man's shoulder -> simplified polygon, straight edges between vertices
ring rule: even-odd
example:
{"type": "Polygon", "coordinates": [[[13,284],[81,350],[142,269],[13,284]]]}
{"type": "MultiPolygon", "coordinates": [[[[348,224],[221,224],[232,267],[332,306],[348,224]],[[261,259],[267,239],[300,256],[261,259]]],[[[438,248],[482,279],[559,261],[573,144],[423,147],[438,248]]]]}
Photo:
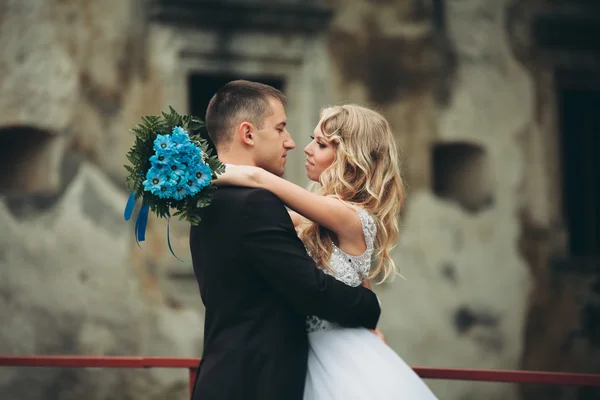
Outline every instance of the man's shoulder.
{"type": "Polygon", "coordinates": [[[261,188],[257,188],[234,186],[224,186],[217,189],[212,200],[210,205],[202,210],[202,216],[211,216],[207,219],[221,218],[225,215],[238,215],[238,217],[253,215],[258,216],[268,214],[273,217],[287,212],[284,203],[275,195],[271,192],[261,188]]]}
{"type": "Polygon", "coordinates": [[[280,221],[283,219],[289,220],[289,215],[283,202],[275,195],[271,192],[267,190],[259,188],[224,186],[217,189],[209,206],[202,209],[201,212],[202,221],[200,225],[191,227],[192,232],[196,231],[199,232],[212,229],[216,226],[222,228],[233,229],[230,223],[234,223],[237,227],[243,220],[264,223],[270,223],[267,221],[280,221]]]}
{"type": "Polygon", "coordinates": [[[226,187],[219,187],[216,193],[215,200],[218,201],[230,201],[235,200],[243,202],[241,203],[262,201],[272,204],[279,204],[283,205],[282,201],[274,194],[266,189],[236,186],[228,186],[226,187]]]}

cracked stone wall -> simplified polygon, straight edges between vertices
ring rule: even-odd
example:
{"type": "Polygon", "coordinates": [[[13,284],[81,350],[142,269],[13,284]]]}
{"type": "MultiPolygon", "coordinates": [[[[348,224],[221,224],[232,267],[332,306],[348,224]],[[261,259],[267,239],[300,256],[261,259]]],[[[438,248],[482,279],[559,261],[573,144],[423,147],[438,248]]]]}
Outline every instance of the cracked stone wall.
{"type": "MultiPolygon", "coordinates": [[[[324,37],[306,46],[304,60],[286,72],[288,89],[300,92],[287,110],[300,153],[322,105],[352,101],[379,109],[391,123],[401,147],[409,195],[401,220],[402,233],[394,256],[404,278],[375,288],[385,305],[381,326],[391,347],[411,365],[475,368],[518,369],[522,364],[530,296],[537,276],[521,254],[523,209],[539,226],[549,223],[553,205],[543,193],[549,192],[541,136],[553,123],[541,123],[535,106],[553,94],[550,87],[540,96],[539,81],[519,59],[507,29],[513,1],[459,0],[449,1],[330,0],[334,16],[324,37]]],[[[126,130],[144,114],[155,114],[172,104],[179,109],[186,109],[187,89],[180,75],[192,65],[181,59],[184,31],[147,22],[142,0],[11,0],[0,2],[0,135],[5,145],[0,147],[0,316],[0,354],[53,354],[199,356],[201,352],[203,310],[191,269],[186,224],[172,223],[173,250],[185,263],[178,262],[167,250],[165,222],[151,218],[142,251],[133,240],[133,227],[121,219],[126,197],[122,165],[133,137],[126,130]]],[[[33,374],[17,369],[4,369],[0,375],[0,391],[15,400],[52,396],[61,399],[165,399],[186,398],[186,371],[42,370],[33,374]]],[[[426,381],[441,399],[519,399],[519,387],[508,384],[426,381]]],[[[256,63],[246,61],[250,39],[227,37],[232,49],[242,48],[238,58],[215,59],[224,69],[259,74],[256,63]]],[[[290,157],[290,178],[302,183],[303,154],[290,157]]],[[[542,368],[550,364],[534,354],[531,364],[542,368]]],[[[197,38],[216,41],[219,37],[202,31],[197,38]]],[[[215,44],[198,43],[199,54],[215,44]]],[[[290,50],[301,52],[305,45],[293,45],[290,50]]],[[[552,344],[536,352],[553,350],[552,344]]]]}
{"type": "MultiPolygon", "coordinates": [[[[385,306],[382,328],[394,349],[411,365],[504,369],[519,369],[531,282],[528,266],[519,253],[521,190],[525,167],[519,139],[533,123],[534,87],[528,71],[514,58],[505,29],[507,1],[464,0],[444,3],[445,9],[420,8],[409,2],[377,2],[375,7],[364,1],[347,1],[332,23],[331,52],[335,67],[336,102],[353,102],[370,104],[381,110],[392,123],[404,152],[404,165],[410,193],[401,223],[403,232],[394,256],[404,278],[378,288],[385,306]],[[444,15],[436,22],[436,12],[444,15]]],[[[443,399],[518,399],[518,388],[508,384],[483,384],[431,381],[429,386],[443,399]]]]}
{"type": "MultiPolygon", "coordinates": [[[[176,50],[167,46],[170,35],[146,22],[141,2],[136,0],[62,1],[0,1],[0,137],[4,143],[0,151],[3,176],[0,180],[0,325],[0,354],[18,355],[47,354],[192,356],[200,356],[203,324],[201,312],[167,302],[157,284],[158,276],[151,264],[137,258],[142,253],[146,259],[158,260],[163,243],[140,252],[132,239],[131,228],[121,217],[127,196],[124,188],[122,165],[133,137],[126,130],[144,114],[155,114],[165,108],[163,89],[173,68],[169,62],[177,57],[176,50]]],[[[124,371],[116,369],[94,370],[53,369],[32,370],[4,368],[0,374],[0,391],[4,399],[19,400],[44,398],[77,399],[186,398],[188,387],[186,370],[154,370],[124,371]]]]}

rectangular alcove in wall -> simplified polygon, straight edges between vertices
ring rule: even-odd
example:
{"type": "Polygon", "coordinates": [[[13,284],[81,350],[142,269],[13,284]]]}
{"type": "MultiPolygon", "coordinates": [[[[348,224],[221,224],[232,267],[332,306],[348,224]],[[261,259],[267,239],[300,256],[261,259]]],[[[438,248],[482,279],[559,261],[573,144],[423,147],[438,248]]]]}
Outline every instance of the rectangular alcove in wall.
{"type": "Polygon", "coordinates": [[[217,90],[229,82],[234,80],[241,79],[262,83],[273,87],[285,93],[285,83],[284,78],[264,76],[244,76],[228,74],[193,73],[188,76],[188,87],[189,93],[188,98],[189,102],[188,106],[191,114],[198,116],[204,120],[207,107],[210,100],[217,90]]]}
{"type": "Polygon", "coordinates": [[[575,256],[600,256],[599,213],[597,209],[600,202],[599,174],[600,166],[598,155],[600,151],[598,136],[600,132],[600,91],[573,89],[562,89],[561,94],[561,133],[563,156],[563,182],[565,202],[564,211],[568,218],[570,253],[575,256]]]}
{"type": "Polygon", "coordinates": [[[578,79],[574,81],[571,74],[558,77],[562,170],[563,210],[568,232],[569,257],[587,260],[587,262],[600,260],[600,211],[597,206],[600,202],[600,147],[600,112],[600,75],[583,80],[578,79]]]}

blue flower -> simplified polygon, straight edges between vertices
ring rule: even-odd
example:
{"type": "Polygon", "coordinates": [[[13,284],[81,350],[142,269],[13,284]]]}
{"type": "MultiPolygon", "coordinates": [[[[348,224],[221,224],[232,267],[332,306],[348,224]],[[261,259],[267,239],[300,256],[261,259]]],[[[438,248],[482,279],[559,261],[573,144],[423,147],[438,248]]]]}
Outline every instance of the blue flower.
{"type": "Polygon", "coordinates": [[[173,198],[178,201],[183,199],[189,195],[190,193],[189,187],[184,183],[185,184],[180,185],[176,187],[173,194],[173,198]]]}
{"type": "Polygon", "coordinates": [[[159,171],[153,168],[151,168],[146,175],[146,180],[143,181],[144,189],[154,194],[156,194],[162,190],[160,189],[167,184],[167,177],[165,176],[159,171]]]}
{"type": "Polygon", "coordinates": [[[180,162],[186,164],[187,166],[194,167],[202,161],[200,156],[201,152],[197,146],[192,145],[188,148],[184,148],[180,153],[179,158],[180,162]]]}
{"type": "Polygon", "coordinates": [[[188,134],[185,130],[180,127],[175,127],[172,131],[171,140],[174,145],[174,149],[175,148],[180,151],[185,147],[190,144],[190,140],[188,134]]]}
{"type": "Polygon", "coordinates": [[[210,167],[204,163],[200,163],[193,172],[196,183],[202,188],[207,186],[210,184],[212,176],[212,171],[210,167]]]}
{"type": "Polygon", "coordinates": [[[179,158],[180,163],[187,167],[189,169],[191,165],[193,169],[193,167],[195,163],[194,159],[187,154],[181,154],[179,158]]]}
{"type": "Polygon", "coordinates": [[[147,173],[145,182],[143,180],[144,190],[149,192],[161,198],[169,198],[172,196],[174,188],[177,186],[178,182],[173,174],[169,174],[167,168],[161,169],[152,167],[147,173]]]}
{"type": "Polygon", "coordinates": [[[187,135],[187,131],[186,131],[182,128],[183,127],[177,126],[172,129],[172,134],[175,135],[179,134],[182,135],[187,135]]]}
{"type": "Polygon", "coordinates": [[[170,136],[168,135],[161,135],[159,134],[154,141],[154,149],[157,153],[158,154],[161,152],[167,151],[173,148],[174,146],[170,136]]]}
{"type": "Polygon", "coordinates": [[[170,176],[166,176],[166,180],[164,185],[161,186],[160,191],[153,193],[157,196],[162,199],[169,199],[173,197],[176,188],[178,184],[177,180],[171,179],[174,177],[170,176]]]}
{"type": "Polygon", "coordinates": [[[153,167],[157,167],[160,166],[159,170],[160,169],[164,168],[162,167],[169,163],[168,157],[162,154],[160,155],[156,154],[152,156],[151,155],[150,160],[151,162],[153,167]]]}
{"type": "Polygon", "coordinates": [[[201,151],[200,147],[192,142],[187,142],[180,150],[180,152],[185,155],[194,158],[194,157],[198,157],[201,155],[201,151]]]}
{"type": "Polygon", "coordinates": [[[189,193],[193,196],[195,195],[202,190],[203,186],[199,185],[198,180],[194,177],[192,176],[188,176],[188,179],[186,183],[189,193]]]}
{"type": "Polygon", "coordinates": [[[185,164],[178,162],[172,162],[169,168],[171,174],[177,176],[175,177],[180,177],[186,174],[187,168],[185,164]]]}
{"type": "Polygon", "coordinates": [[[156,196],[162,199],[168,199],[172,198],[173,194],[173,189],[174,188],[165,186],[166,187],[162,187],[160,191],[156,193],[154,193],[156,196]]]}
{"type": "Polygon", "coordinates": [[[202,161],[202,151],[198,144],[191,141],[187,132],[182,127],[175,127],[170,135],[157,135],[154,144],[155,154],[150,157],[151,167],[147,173],[144,185],[145,190],[162,199],[171,199],[179,201],[189,196],[193,196],[210,184],[212,177],[212,169],[202,161]]]}

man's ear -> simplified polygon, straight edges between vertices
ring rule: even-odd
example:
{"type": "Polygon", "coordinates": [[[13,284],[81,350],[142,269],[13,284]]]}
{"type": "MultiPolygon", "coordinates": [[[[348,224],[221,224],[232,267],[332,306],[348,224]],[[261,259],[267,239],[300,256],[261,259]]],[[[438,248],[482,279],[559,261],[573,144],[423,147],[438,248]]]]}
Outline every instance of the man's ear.
{"type": "Polygon", "coordinates": [[[254,127],[251,123],[247,122],[242,122],[238,127],[238,132],[237,132],[240,139],[245,145],[250,146],[254,146],[254,137],[255,133],[254,131],[254,127]]]}

